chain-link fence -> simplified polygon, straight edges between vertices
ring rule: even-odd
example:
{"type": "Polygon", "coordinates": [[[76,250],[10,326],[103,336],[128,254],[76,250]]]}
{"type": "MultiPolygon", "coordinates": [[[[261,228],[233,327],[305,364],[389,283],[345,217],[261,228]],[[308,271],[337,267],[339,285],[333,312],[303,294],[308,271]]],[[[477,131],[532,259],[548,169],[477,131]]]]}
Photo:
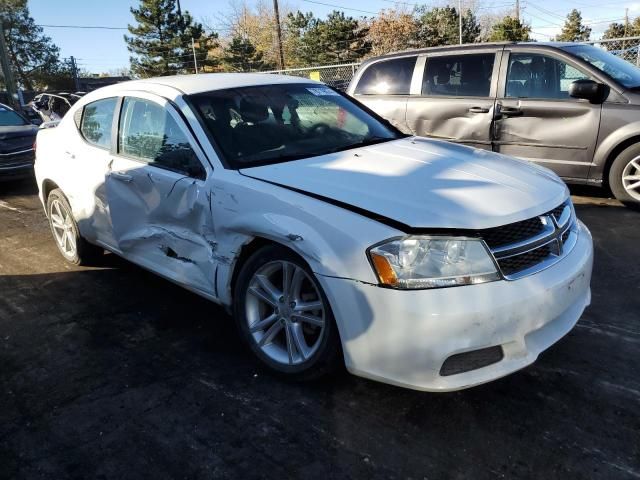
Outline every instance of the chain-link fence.
{"type": "MultiPolygon", "coordinates": [[[[268,71],[267,73],[290,75],[321,81],[338,89],[345,90],[348,86],[360,63],[350,63],[348,64],[328,65],[289,69],[268,71]]],[[[589,42],[584,42],[604,49],[613,54],[635,65],[640,66],[640,36],[631,37],[601,40],[589,42]]]]}
{"type": "Polygon", "coordinates": [[[587,43],[602,48],[615,55],[635,65],[640,66],[640,36],[631,37],[601,40],[587,43]]]}
{"type": "Polygon", "coordinates": [[[351,63],[347,64],[330,65],[270,71],[265,73],[281,74],[295,76],[317,80],[341,90],[346,90],[360,63],[351,63]]]}

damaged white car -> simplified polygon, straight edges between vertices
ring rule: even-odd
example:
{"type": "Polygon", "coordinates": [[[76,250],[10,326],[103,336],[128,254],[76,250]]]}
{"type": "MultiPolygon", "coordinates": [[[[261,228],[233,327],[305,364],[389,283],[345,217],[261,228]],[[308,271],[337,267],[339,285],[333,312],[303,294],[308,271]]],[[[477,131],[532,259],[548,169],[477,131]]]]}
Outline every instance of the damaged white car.
{"type": "Polygon", "coordinates": [[[244,340],[264,366],[293,378],[311,378],[343,362],[351,373],[420,390],[454,390],[490,381],[526,366],[573,327],[590,301],[592,237],[576,216],[566,186],[550,171],[483,150],[404,135],[355,101],[320,83],[292,77],[252,74],[213,74],[160,78],[122,83],[90,93],[75,104],[57,127],[40,131],[37,138],[36,174],[41,196],[58,249],[67,260],[80,265],[108,250],[231,309],[244,340]]]}

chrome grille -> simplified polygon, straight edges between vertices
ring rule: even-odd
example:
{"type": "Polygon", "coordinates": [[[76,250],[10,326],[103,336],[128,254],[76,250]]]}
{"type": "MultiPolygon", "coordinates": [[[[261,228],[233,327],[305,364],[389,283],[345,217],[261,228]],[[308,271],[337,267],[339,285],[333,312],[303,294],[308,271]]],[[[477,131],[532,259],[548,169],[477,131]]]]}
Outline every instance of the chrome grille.
{"type": "Polygon", "coordinates": [[[509,280],[515,280],[542,270],[557,262],[574,247],[577,237],[577,228],[575,216],[571,202],[568,200],[561,205],[542,215],[500,227],[493,228],[480,232],[492,253],[504,277],[509,280]]]}

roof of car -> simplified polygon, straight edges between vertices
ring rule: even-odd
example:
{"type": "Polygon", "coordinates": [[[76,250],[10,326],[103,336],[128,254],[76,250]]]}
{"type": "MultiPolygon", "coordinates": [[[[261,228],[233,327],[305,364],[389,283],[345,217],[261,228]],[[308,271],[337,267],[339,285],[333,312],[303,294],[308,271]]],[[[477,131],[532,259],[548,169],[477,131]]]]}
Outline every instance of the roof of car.
{"type": "Polygon", "coordinates": [[[501,42],[491,42],[483,43],[463,44],[449,45],[416,49],[412,49],[395,52],[371,58],[363,63],[369,63],[380,59],[419,54],[437,51],[445,51],[468,50],[497,47],[513,46],[513,45],[539,48],[549,47],[556,48],[570,46],[575,46],[576,42],[526,42],[505,41],[501,42]]]}
{"type": "Polygon", "coordinates": [[[208,91],[239,87],[289,83],[319,83],[309,79],[283,75],[260,73],[212,73],[208,74],[197,74],[168,76],[122,82],[98,90],[103,91],[109,89],[110,93],[133,89],[141,89],[153,91],[155,86],[161,86],[174,88],[184,94],[194,94],[208,91]]]}

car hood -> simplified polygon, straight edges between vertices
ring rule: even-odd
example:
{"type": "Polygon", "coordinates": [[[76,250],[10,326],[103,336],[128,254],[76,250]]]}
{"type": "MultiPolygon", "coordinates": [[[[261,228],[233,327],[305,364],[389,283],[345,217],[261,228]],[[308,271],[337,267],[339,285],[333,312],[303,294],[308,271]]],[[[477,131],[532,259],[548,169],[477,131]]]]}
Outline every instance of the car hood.
{"type": "Polygon", "coordinates": [[[567,186],[553,173],[547,169],[495,153],[436,140],[412,137],[301,160],[244,169],[240,171],[243,175],[270,182],[352,206],[415,228],[480,229],[503,225],[535,216],[555,208],[564,201],[568,194],[567,186]]]}

